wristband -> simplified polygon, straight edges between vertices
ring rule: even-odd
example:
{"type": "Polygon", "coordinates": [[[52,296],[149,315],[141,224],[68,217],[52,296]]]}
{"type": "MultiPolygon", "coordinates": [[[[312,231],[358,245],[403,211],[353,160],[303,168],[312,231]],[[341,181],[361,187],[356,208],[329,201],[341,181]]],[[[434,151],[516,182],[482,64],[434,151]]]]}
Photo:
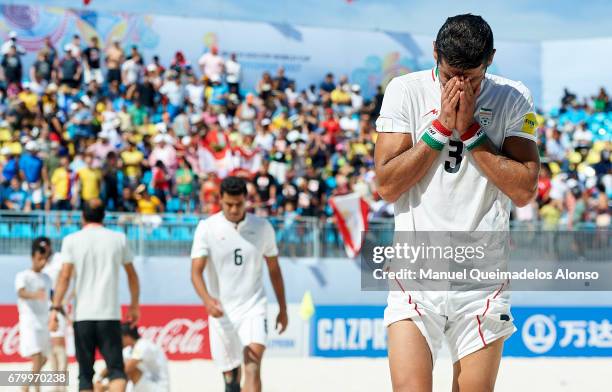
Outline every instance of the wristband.
{"type": "Polygon", "coordinates": [[[51,306],[50,309],[52,311],[56,311],[64,316],[65,316],[65,312],[63,306],[51,306]]]}
{"type": "Polygon", "coordinates": [[[470,151],[477,147],[483,143],[484,143],[487,137],[484,131],[476,121],[475,123],[470,126],[466,132],[461,137],[461,139],[466,146],[466,150],[470,151]]]}
{"type": "Polygon", "coordinates": [[[448,141],[450,136],[451,136],[452,132],[443,126],[440,121],[436,119],[432,123],[430,127],[428,127],[423,135],[421,140],[430,147],[435,150],[440,151],[442,150],[448,141]]]}

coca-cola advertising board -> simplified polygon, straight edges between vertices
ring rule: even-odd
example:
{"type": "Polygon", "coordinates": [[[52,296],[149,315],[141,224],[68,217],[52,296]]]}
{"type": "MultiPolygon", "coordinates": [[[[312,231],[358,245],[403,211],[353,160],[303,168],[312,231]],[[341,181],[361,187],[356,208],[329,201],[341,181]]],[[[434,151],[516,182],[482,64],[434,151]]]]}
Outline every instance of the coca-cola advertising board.
{"type": "MultiPolygon", "coordinates": [[[[139,324],[139,331],[141,335],[163,347],[168,359],[173,360],[202,359],[211,359],[210,350],[207,314],[203,306],[177,305],[141,305],[141,318],[139,324]]],[[[27,360],[19,356],[19,332],[17,307],[13,305],[0,305],[0,362],[17,362],[27,360]]],[[[127,310],[123,308],[123,315],[127,310]]]]}

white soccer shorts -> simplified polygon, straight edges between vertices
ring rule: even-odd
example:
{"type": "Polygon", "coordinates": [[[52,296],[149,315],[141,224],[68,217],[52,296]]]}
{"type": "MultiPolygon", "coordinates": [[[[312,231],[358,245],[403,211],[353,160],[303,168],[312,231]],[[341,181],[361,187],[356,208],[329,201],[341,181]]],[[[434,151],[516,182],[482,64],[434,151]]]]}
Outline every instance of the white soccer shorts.
{"type": "Polygon", "coordinates": [[[213,360],[222,372],[229,371],[240,366],[243,361],[243,351],[245,347],[252,343],[266,345],[267,331],[266,319],[265,315],[261,314],[246,317],[232,321],[226,314],[219,318],[209,317],[209,331],[211,354],[213,360]]]}
{"type": "Polygon", "coordinates": [[[387,327],[393,323],[402,320],[411,319],[425,338],[429,346],[434,363],[444,340],[447,339],[451,354],[453,363],[470,354],[501,338],[507,338],[516,331],[510,311],[509,293],[504,290],[506,284],[491,288],[489,291],[390,291],[388,298],[388,303],[384,313],[384,322],[387,327]]]}
{"type": "Polygon", "coordinates": [[[19,330],[20,337],[19,344],[19,355],[25,358],[28,358],[37,353],[42,353],[45,358],[49,356],[51,349],[50,335],[48,329],[36,329],[27,327],[20,327],[19,330]]]}

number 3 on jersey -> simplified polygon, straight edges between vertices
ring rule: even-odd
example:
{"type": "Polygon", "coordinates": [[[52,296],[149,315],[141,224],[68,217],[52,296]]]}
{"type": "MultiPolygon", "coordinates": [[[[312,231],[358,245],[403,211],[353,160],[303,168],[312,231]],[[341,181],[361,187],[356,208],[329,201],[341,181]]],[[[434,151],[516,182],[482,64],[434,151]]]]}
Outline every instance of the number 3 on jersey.
{"type": "Polygon", "coordinates": [[[460,141],[450,139],[449,144],[449,159],[446,160],[444,167],[446,172],[451,173],[455,173],[459,170],[462,160],[463,156],[462,155],[464,147],[463,143],[460,141]]]}

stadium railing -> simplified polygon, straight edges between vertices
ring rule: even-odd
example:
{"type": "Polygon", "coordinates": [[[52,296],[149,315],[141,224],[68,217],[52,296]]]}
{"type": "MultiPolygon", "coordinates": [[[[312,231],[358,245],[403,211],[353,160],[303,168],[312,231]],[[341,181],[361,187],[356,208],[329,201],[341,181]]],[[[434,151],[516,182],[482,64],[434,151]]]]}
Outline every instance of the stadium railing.
{"type": "MultiPolygon", "coordinates": [[[[599,260],[607,260],[612,258],[612,231],[608,229],[598,229],[593,226],[584,226],[575,230],[550,230],[537,223],[523,223],[513,222],[511,226],[512,233],[512,255],[519,257],[533,257],[547,254],[557,259],[566,260],[579,260],[585,258],[599,260]]],[[[202,216],[191,214],[172,214],[148,215],[117,213],[106,213],[105,224],[108,228],[125,233],[136,255],[144,257],[157,256],[173,256],[188,257],[195,229],[202,216]]],[[[43,235],[48,237],[54,242],[54,249],[60,250],[62,237],[81,229],[81,216],[79,211],[59,212],[55,211],[22,213],[3,210],[0,213],[0,254],[9,255],[24,255],[30,253],[31,239],[43,235]]],[[[280,254],[287,257],[334,258],[346,257],[343,242],[333,222],[313,217],[296,217],[292,218],[270,217],[269,219],[275,228],[280,254]]],[[[369,231],[392,237],[393,219],[374,219],[369,222],[369,231]]]]}

